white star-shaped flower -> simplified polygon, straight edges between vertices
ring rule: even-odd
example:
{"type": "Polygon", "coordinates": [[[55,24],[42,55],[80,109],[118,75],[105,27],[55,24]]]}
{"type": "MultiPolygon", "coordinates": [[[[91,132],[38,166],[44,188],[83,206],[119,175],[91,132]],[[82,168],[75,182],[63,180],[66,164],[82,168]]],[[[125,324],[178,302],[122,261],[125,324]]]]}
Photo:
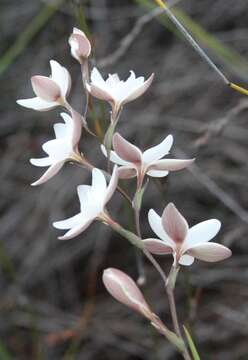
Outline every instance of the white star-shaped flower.
{"type": "Polygon", "coordinates": [[[70,90],[71,84],[71,78],[69,73],[66,68],[60,65],[57,61],[52,60],[50,61],[51,71],[51,76],[47,77],[38,75],[32,77],[31,81],[33,89],[37,97],[26,99],[21,99],[16,101],[21,106],[39,111],[46,111],[51,109],[57,106],[62,105],[66,102],[66,98],[70,90]]]}
{"type": "Polygon", "coordinates": [[[165,208],[161,218],[152,208],[148,214],[148,219],[152,229],[161,240],[157,239],[148,239],[144,240],[145,246],[151,253],[160,255],[173,254],[174,260],[174,265],[178,264],[188,266],[194,262],[194,258],[209,262],[215,262],[223,260],[231,256],[232,253],[230,249],[218,243],[208,243],[219,232],[221,225],[220,221],[215,219],[211,219],[197,224],[190,228],[185,218],[180,213],[172,203],[171,203],[165,208]]]}
{"type": "Polygon", "coordinates": [[[104,100],[109,102],[114,110],[117,111],[125,104],[129,102],[134,100],[140,96],[148,89],[152,82],[154,75],[153,73],[145,82],[144,77],[136,77],[135,73],[131,70],[131,74],[126,81],[121,80],[117,74],[109,74],[107,80],[104,80],[98,70],[94,68],[91,73],[91,80],[90,84],[87,84],[87,88],[91,95],[101,100],[104,100]]]}
{"type": "Polygon", "coordinates": [[[77,187],[77,191],[80,202],[80,213],[66,220],[60,221],[53,223],[53,226],[58,229],[67,229],[68,231],[62,236],[58,239],[65,240],[70,239],[76,236],[81,233],[96,219],[102,219],[104,222],[105,212],[105,206],[112,196],[117,186],[118,180],[118,174],[117,167],[114,168],[108,187],[107,185],[105,177],[100,169],[94,168],[92,171],[92,185],[81,185],[77,187]]]}
{"type": "Polygon", "coordinates": [[[78,143],[80,139],[81,135],[81,131],[82,123],[81,118],[79,114],[73,111],[73,117],[72,117],[65,113],[60,113],[65,123],[58,123],[54,125],[55,139],[49,141],[43,144],[42,148],[46,152],[48,156],[44,158],[34,158],[30,159],[31,164],[40,167],[45,167],[49,166],[48,170],[42,175],[40,179],[31,184],[34,186],[39,185],[47,181],[55,175],[62,167],[66,161],[71,160],[76,156],[78,156],[78,143]]]}
{"type": "MultiPolygon", "coordinates": [[[[113,137],[113,149],[115,150],[110,152],[110,160],[116,164],[120,165],[119,170],[119,177],[123,179],[131,178],[137,176],[142,181],[145,175],[146,174],[152,177],[164,177],[168,175],[169,171],[174,171],[183,169],[190,165],[195,159],[161,159],[165,156],[168,155],[173,143],[173,139],[172,135],[168,135],[161,143],[147,150],[142,153],[140,149],[123,138],[119,133],[115,133],[113,137]]],[[[105,156],[107,156],[106,148],[102,144],[101,149],[105,156]]]]}

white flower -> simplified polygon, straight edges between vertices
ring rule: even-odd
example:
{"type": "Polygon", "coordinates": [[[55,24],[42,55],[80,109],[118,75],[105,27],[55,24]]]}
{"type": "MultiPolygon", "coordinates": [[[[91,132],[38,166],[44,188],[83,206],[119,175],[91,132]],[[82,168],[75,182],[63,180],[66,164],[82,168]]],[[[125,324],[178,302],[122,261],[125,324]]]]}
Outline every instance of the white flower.
{"type": "Polygon", "coordinates": [[[50,61],[51,71],[51,77],[40,76],[38,75],[31,78],[32,87],[36,95],[36,97],[28,99],[23,99],[17,100],[17,103],[22,106],[39,111],[46,111],[51,109],[59,105],[63,105],[70,90],[71,82],[71,78],[69,73],[65,67],[61,66],[58,62],[52,60],[50,61]]]}
{"type": "Polygon", "coordinates": [[[72,160],[78,154],[78,150],[77,146],[80,139],[81,133],[81,128],[82,124],[80,115],[74,111],[72,117],[65,113],[60,113],[65,123],[58,123],[54,125],[55,139],[49,141],[43,144],[42,148],[48,155],[48,157],[36,159],[30,159],[31,164],[41,167],[45,167],[49,166],[48,170],[42,175],[40,179],[31,184],[34,186],[39,185],[47,181],[55,175],[62,167],[67,160],[72,160]]]}
{"type": "Polygon", "coordinates": [[[71,48],[71,55],[78,61],[82,64],[85,59],[88,58],[91,52],[91,45],[89,41],[84,32],[74,27],[73,29],[73,33],[71,35],[69,39],[69,44],[71,48]]]}
{"type": "Polygon", "coordinates": [[[65,240],[70,239],[76,236],[81,233],[96,219],[102,219],[104,222],[105,206],[112,196],[117,186],[118,180],[118,176],[117,167],[114,168],[108,187],[105,178],[102,172],[98,169],[94,168],[92,171],[92,185],[82,185],[77,187],[78,196],[80,201],[80,213],[66,220],[60,221],[53,223],[53,226],[58,229],[70,229],[62,236],[58,239],[65,240]]]}
{"type": "Polygon", "coordinates": [[[194,262],[194,258],[210,262],[214,262],[226,259],[232,255],[231,250],[224,246],[217,243],[208,243],[219,232],[221,225],[220,221],[213,219],[202,222],[190,228],[185,218],[180,213],[172,203],[171,203],[165,208],[161,218],[152,208],[148,214],[148,218],[151,228],[162,241],[157,239],[148,239],[144,240],[146,247],[151,253],[160,255],[169,254],[173,254],[174,258],[174,265],[178,264],[188,266],[194,262]]]}
{"type": "MultiPolygon", "coordinates": [[[[121,165],[118,170],[119,172],[119,177],[125,179],[137,176],[141,182],[146,174],[152,177],[165,177],[169,171],[174,171],[183,169],[190,165],[195,159],[184,160],[176,159],[160,159],[169,153],[173,143],[173,139],[172,135],[168,135],[161,143],[147,150],[142,153],[139,148],[124,139],[119,133],[115,133],[113,137],[113,145],[114,151],[110,151],[110,160],[116,164],[121,165]]],[[[107,156],[106,148],[102,144],[101,149],[105,156],[107,156]]]]}
{"type": "Polygon", "coordinates": [[[154,75],[153,73],[145,82],[144,77],[140,77],[136,78],[135,73],[131,70],[131,74],[127,80],[125,81],[120,80],[118,74],[110,74],[105,82],[98,70],[94,68],[91,73],[91,83],[86,85],[89,92],[95,97],[101,100],[108,101],[116,112],[120,109],[120,107],[129,102],[134,100],[143,94],[148,88],[151,85],[154,75]]]}

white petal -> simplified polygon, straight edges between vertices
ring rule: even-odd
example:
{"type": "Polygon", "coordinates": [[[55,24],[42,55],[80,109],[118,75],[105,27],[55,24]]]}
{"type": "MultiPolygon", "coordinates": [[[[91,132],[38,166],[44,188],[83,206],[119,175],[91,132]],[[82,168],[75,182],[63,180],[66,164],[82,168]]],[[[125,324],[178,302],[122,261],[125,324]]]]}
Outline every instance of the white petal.
{"type": "Polygon", "coordinates": [[[204,244],[196,245],[188,250],[187,253],[193,256],[198,259],[209,262],[215,262],[223,260],[231,256],[232,254],[231,250],[224,246],[220,244],[214,243],[206,243],[204,244]]]}
{"type": "Polygon", "coordinates": [[[108,90],[109,89],[101,88],[101,87],[94,84],[88,85],[90,84],[86,84],[86,87],[89,93],[93,96],[101,100],[108,101],[114,101],[114,99],[113,97],[108,90]]]}
{"type": "Polygon", "coordinates": [[[173,251],[172,247],[169,246],[165,244],[165,242],[161,240],[151,238],[149,239],[142,240],[147,250],[151,253],[157,255],[162,255],[171,254],[173,251]]]}
{"type": "Polygon", "coordinates": [[[164,230],[162,224],[161,217],[152,209],[150,209],[148,215],[148,220],[151,227],[155,234],[161,239],[165,242],[165,244],[169,246],[174,248],[174,243],[169,237],[164,230]]]}
{"type": "Polygon", "coordinates": [[[74,227],[68,231],[62,236],[58,237],[58,239],[63,240],[68,240],[73,238],[80,234],[91,224],[93,220],[90,219],[90,220],[85,219],[81,224],[75,227],[74,227]]]}
{"type": "Polygon", "coordinates": [[[91,81],[93,84],[98,86],[99,87],[106,87],[105,81],[104,80],[102,76],[96,67],[94,67],[91,73],[91,81]]]}
{"type": "Polygon", "coordinates": [[[179,260],[179,263],[180,265],[189,266],[192,264],[193,264],[194,260],[194,257],[189,255],[182,255],[179,260]]]}
{"type": "Polygon", "coordinates": [[[47,171],[42,175],[40,179],[39,179],[35,182],[30,185],[35,186],[40,185],[44,183],[50,179],[59,172],[59,171],[62,167],[64,163],[65,162],[59,162],[49,167],[47,171]]]}
{"type": "Polygon", "coordinates": [[[77,226],[81,224],[83,219],[83,215],[82,213],[78,213],[72,217],[61,221],[55,222],[53,224],[54,227],[58,229],[64,230],[65,229],[70,229],[77,226]]]}
{"type": "Polygon", "coordinates": [[[123,102],[123,104],[127,103],[128,102],[135,100],[136,98],[140,96],[148,89],[152,82],[154,77],[154,74],[153,74],[142,84],[138,83],[138,85],[133,90],[126,98],[123,102]]]}
{"type": "Polygon", "coordinates": [[[108,185],[107,190],[105,197],[104,205],[110,200],[116,189],[118,182],[118,168],[116,165],[113,170],[113,172],[110,181],[108,185]]]}
{"type": "Polygon", "coordinates": [[[154,162],[149,166],[149,170],[176,171],[183,169],[189,166],[193,163],[195,159],[161,159],[163,160],[158,160],[154,162]]]}
{"type": "Polygon", "coordinates": [[[54,162],[59,161],[64,161],[70,158],[70,156],[72,152],[72,144],[68,141],[64,139],[53,139],[43,144],[42,148],[50,157],[54,162]]]}
{"type": "Polygon", "coordinates": [[[105,195],[106,190],[107,186],[105,177],[102,171],[96,168],[95,167],[92,171],[92,190],[100,194],[104,194],[105,195]]]}
{"type": "Polygon", "coordinates": [[[23,99],[17,100],[17,103],[21,106],[31,109],[39,111],[46,111],[58,106],[58,103],[54,102],[49,102],[42,99],[38,97],[34,97],[34,98],[27,99],[23,99]]]}
{"type": "Polygon", "coordinates": [[[162,158],[169,153],[170,150],[173,144],[173,137],[172,135],[168,135],[161,143],[147,150],[143,153],[143,162],[148,163],[158,160],[162,158]]]}
{"type": "Polygon", "coordinates": [[[116,86],[116,83],[117,85],[120,81],[118,74],[109,74],[107,81],[106,79],[106,84],[111,87],[112,86],[116,86]]]}
{"type": "Polygon", "coordinates": [[[53,125],[54,129],[55,135],[57,139],[62,139],[68,137],[68,129],[66,125],[67,124],[57,123],[53,125]]]}
{"type": "Polygon", "coordinates": [[[187,237],[186,236],[184,247],[185,251],[190,248],[196,245],[207,242],[214,238],[219,231],[221,226],[221,222],[220,221],[215,219],[211,219],[211,220],[204,221],[198,224],[197,224],[189,229],[187,237]]]}
{"type": "Polygon", "coordinates": [[[147,173],[148,176],[161,178],[167,176],[169,172],[167,171],[151,170],[150,169],[147,173]]]}
{"type": "Polygon", "coordinates": [[[32,158],[30,159],[30,163],[35,166],[42,167],[44,167],[49,166],[53,164],[53,160],[49,157],[44,157],[46,158],[32,158]]]}
{"type": "MultiPolygon", "coordinates": [[[[120,158],[116,153],[117,152],[115,152],[111,150],[110,155],[110,160],[116,164],[121,165],[130,165],[130,163],[120,158]]],[[[107,151],[104,145],[101,145],[101,150],[105,157],[107,157],[107,151]]]]}
{"type": "Polygon", "coordinates": [[[54,80],[60,88],[63,96],[66,97],[70,90],[71,82],[71,78],[69,73],[66,68],[60,65],[57,61],[53,60],[50,61],[51,71],[51,76],[52,80],[54,80]]]}

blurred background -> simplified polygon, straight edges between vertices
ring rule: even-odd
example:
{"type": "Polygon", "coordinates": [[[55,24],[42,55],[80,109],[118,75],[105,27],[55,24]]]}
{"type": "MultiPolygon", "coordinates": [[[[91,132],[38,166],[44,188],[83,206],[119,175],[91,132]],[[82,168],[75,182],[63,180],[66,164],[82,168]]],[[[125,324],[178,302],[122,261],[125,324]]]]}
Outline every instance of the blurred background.
{"type": "MultiPolygon", "coordinates": [[[[196,262],[192,267],[181,269],[176,294],[180,320],[190,328],[203,360],[248,360],[247,336],[248,332],[248,239],[247,235],[248,213],[247,151],[248,145],[248,98],[228,88],[178,33],[165,15],[154,9],[153,2],[148,0],[102,0],[76,1],[0,0],[0,74],[1,78],[0,123],[1,148],[0,249],[0,360],[23,359],[144,360],[175,360],[180,358],[169,344],[143,319],[110,297],[101,282],[102,271],[107,267],[117,267],[137,279],[135,253],[132,247],[103,224],[95,223],[76,239],[64,243],[57,240],[58,233],[52,226],[53,221],[67,218],[78,212],[79,206],[75,186],[91,181],[89,172],[68,163],[56,177],[40,187],[32,188],[29,184],[39,178],[44,169],[33,167],[29,162],[30,157],[43,157],[41,145],[53,137],[52,125],[60,120],[60,109],[41,113],[19,107],[15,99],[33,97],[30,81],[32,75],[50,73],[49,60],[54,59],[66,66],[72,76],[71,104],[80,111],[85,101],[79,65],[70,55],[68,39],[74,25],[87,30],[94,48],[92,65],[96,64],[104,75],[117,72],[125,79],[131,70],[146,77],[155,72],[155,80],[148,92],[124,109],[118,127],[120,133],[144,149],[158,143],[171,133],[175,139],[172,155],[179,157],[197,157],[196,163],[190,169],[171,174],[164,180],[152,180],[145,195],[142,213],[142,233],[144,237],[153,236],[147,221],[147,212],[152,207],[160,213],[169,201],[173,201],[192,225],[207,218],[219,218],[224,225],[216,241],[232,248],[233,257],[219,264],[196,262]]],[[[248,3],[244,0],[178,0],[174,12],[228,77],[233,81],[248,87],[248,3]]],[[[168,304],[159,276],[145,260],[147,283],[142,290],[152,307],[170,327],[168,304]]],[[[116,193],[109,207],[114,218],[132,230],[132,213],[121,197],[116,193]]],[[[96,166],[104,167],[98,141],[84,134],[80,147],[96,166]]],[[[95,101],[94,112],[89,113],[90,128],[103,131],[109,115],[109,106],[95,101]]],[[[162,267],[167,270],[171,263],[171,258],[158,258],[162,267]]],[[[129,181],[124,184],[132,196],[135,182],[129,181]]]]}

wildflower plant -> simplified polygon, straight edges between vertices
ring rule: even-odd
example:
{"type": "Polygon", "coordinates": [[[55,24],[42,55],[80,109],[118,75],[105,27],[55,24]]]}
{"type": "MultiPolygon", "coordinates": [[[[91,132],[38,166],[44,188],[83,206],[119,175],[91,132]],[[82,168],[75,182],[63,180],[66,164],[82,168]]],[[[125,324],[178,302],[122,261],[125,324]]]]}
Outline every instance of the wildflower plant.
{"type": "Polygon", "coordinates": [[[179,324],[174,296],[176,281],[181,265],[190,266],[195,259],[211,262],[227,259],[231,254],[231,250],[220,244],[210,242],[220,230],[221,224],[217,219],[211,219],[190,227],[183,216],[171,202],[166,206],[161,217],[152,209],[148,212],[148,221],[157,238],[142,239],[140,224],[140,214],[143,196],[147,188],[147,178],[165,178],[170,172],[183,170],[193,163],[195,159],[179,159],[167,158],[173,143],[173,135],[166,135],[161,143],[142,151],[115,130],[124,105],[143,95],[152,84],[154,73],[146,81],[143,76],[137,77],[132,70],[126,81],[121,80],[117,74],[110,74],[105,81],[95,66],[90,72],[89,59],[91,52],[91,42],[81,30],[74,28],[69,40],[71,55],[80,65],[86,101],[86,106],[82,115],[72,108],[68,100],[71,83],[71,78],[68,70],[54,60],[50,61],[51,77],[37,75],[30,78],[36,98],[17,100],[20,106],[39,111],[47,111],[59,106],[63,108],[61,115],[63,121],[54,125],[55,138],[45,143],[42,147],[47,157],[30,159],[31,165],[48,168],[39,179],[31,185],[39,185],[46,182],[58,173],[67,161],[79,164],[92,174],[92,185],[79,185],[77,191],[80,204],[80,212],[67,219],[53,222],[53,226],[58,229],[67,231],[58,238],[64,240],[72,239],[82,233],[93,221],[98,220],[108,225],[127,240],[148,259],[157,271],[163,282],[163,286],[167,295],[173,326],[173,330],[166,326],[147,302],[138,286],[128,275],[117,269],[109,268],[103,272],[103,282],[109,293],[118,301],[126,305],[146,318],[158,332],[174,345],[186,360],[192,359],[179,324]],[[87,149],[79,149],[82,129],[97,138],[87,123],[90,96],[108,102],[111,107],[109,125],[102,143],[98,144],[107,163],[105,169],[99,169],[87,159],[87,149]],[[116,190],[127,198],[133,210],[137,233],[123,227],[117,220],[113,219],[106,207],[116,190]],[[127,180],[135,177],[136,189],[132,199],[118,184],[119,179],[127,180]],[[167,276],[153,255],[167,255],[171,257],[171,270],[167,276]]]}

